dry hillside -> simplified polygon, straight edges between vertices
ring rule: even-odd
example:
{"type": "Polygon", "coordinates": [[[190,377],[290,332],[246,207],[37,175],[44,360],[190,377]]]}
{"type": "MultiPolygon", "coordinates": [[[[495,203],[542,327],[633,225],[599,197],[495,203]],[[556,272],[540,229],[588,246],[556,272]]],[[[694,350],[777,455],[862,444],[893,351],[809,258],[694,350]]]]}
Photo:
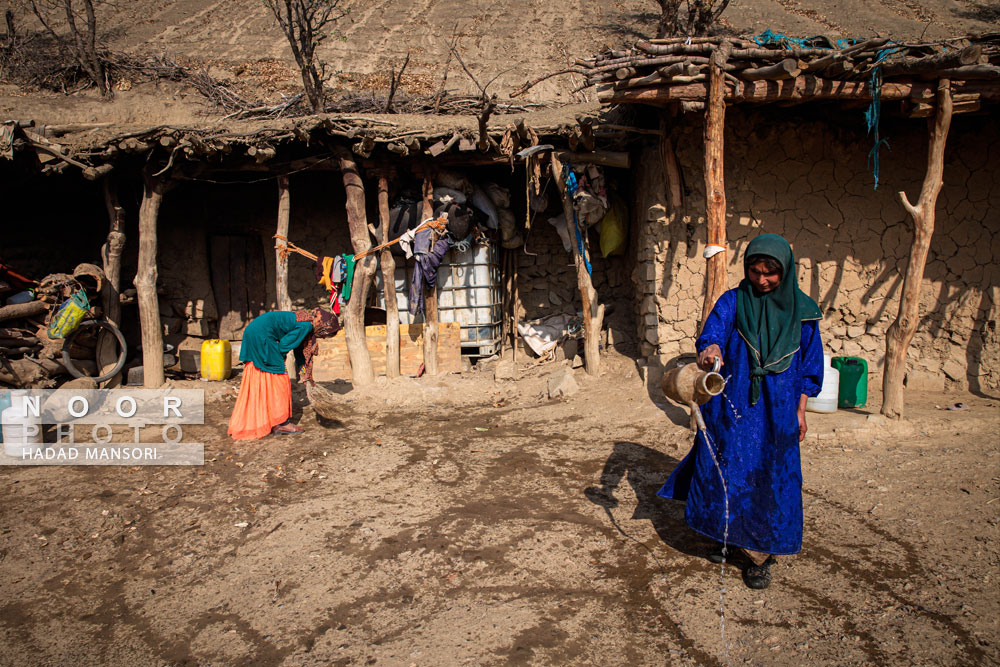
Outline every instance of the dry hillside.
{"type": "MultiPolygon", "coordinates": [[[[456,37],[463,60],[482,83],[497,78],[489,90],[504,97],[527,80],[609,47],[621,46],[654,32],[658,8],[653,0],[580,0],[576,2],[457,0],[343,0],[349,15],[338,24],[339,33],[322,44],[321,56],[328,65],[332,90],[386,93],[389,70],[411,56],[403,83],[405,94],[426,94],[439,88],[449,57],[448,43],[456,37]]],[[[207,64],[212,75],[252,95],[272,100],[301,88],[286,41],[263,3],[258,0],[133,0],[105,8],[101,20],[104,44],[115,51],[141,55],[162,55],[180,64],[207,64]]],[[[900,39],[931,39],[998,29],[1000,9],[993,0],[732,0],[718,29],[735,34],[755,34],[767,29],[799,36],[820,34],[861,37],[881,34],[900,39]]],[[[202,101],[183,87],[162,85],[154,90],[122,80],[115,104],[91,104],[86,93],[68,102],[56,95],[18,90],[7,84],[0,89],[0,116],[33,117],[54,122],[109,120],[124,124],[205,122],[202,101]]],[[[551,78],[529,92],[530,99],[568,102],[580,79],[575,75],[551,78]]],[[[474,90],[469,78],[453,58],[447,70],[447,89],[460,93],[474,90]]],[[[19,31],[33,28],[30,17],[18,12],[19,31]]]]}

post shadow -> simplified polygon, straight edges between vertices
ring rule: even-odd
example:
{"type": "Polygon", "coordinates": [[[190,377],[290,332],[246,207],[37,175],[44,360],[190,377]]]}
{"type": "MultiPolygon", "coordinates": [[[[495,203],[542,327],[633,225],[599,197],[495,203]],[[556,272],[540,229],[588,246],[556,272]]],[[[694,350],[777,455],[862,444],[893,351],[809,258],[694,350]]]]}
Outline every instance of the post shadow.
{"type": "Polygon", "coordinates": [[[684,503],[659,497],[656,493],[679,462],[672,457],[637,443],[620,441],[615,444],[604,466],[600,480],[601,486],[589,487],[583,491],[589,501],[605,509],[609,521],[617,531],[630,540],[638,541],[624,530],[615,520],[611,510],[619,505],[614,493],[626,479],[637,498],[637,505],[631,519],[648,519],[661,540],[670,547],[685,554],[698,557],[706,557],[716,546],[715,542],[693,531],[684,521],[684,503]]]}

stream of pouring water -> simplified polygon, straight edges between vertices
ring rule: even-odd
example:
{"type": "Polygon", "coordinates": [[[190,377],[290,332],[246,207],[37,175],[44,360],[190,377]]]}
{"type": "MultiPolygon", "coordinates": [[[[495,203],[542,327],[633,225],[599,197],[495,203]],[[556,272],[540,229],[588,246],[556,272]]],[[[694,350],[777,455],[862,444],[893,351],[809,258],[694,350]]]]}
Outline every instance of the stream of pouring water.
{"type": "Polygon", "coordinates": [[[721,482],[724,496],[724,524],[722,558],[720,565],[720,598],[719,605],[721,637],[723,645],[723,656],[727,666],[731,665],[729,653],[729,646],[726,635],[724,602],[725,598],[725,574],[726,558],[728,550],[729,508],[728,497],[728,492],[724,475],[715,452],[715,448],[710,437],[699,406],[694,404],[693,408],[698,426],[701,431],[721,482]]]}

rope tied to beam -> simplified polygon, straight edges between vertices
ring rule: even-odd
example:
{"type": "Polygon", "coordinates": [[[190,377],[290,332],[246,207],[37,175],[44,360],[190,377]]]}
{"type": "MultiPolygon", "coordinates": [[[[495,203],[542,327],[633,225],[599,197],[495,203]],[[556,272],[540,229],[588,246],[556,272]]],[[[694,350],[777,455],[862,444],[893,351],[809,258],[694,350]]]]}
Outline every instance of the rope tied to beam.
{"type": "Polygon", "coordinates": [[[887,149],[891,149],[887,140],[880,137],[879,131],[881,99],[881,92],[883,81],[881,63],[894,53],[900,50],[900,46],[888,46],[877,52],[869,83],[872,96],[872,101],[865,113],[865,118],[869,135],[873,135],[874,144],[868,155],[868,164],[873,167],[874,181],[874,189],[877,190],[879,179],[879,152],[883,144],[887,149]]]}
{"type": "Polygon", "coordinates": [[[271,237],[283,242],[275,246],[281,255],[282,260],[286,258],[290,252],[294,252],[303,256],[313,261],[317,261],[318,256],[297,246],[291,242],[284,236],[280,234],[276,234],[271,237]]]}

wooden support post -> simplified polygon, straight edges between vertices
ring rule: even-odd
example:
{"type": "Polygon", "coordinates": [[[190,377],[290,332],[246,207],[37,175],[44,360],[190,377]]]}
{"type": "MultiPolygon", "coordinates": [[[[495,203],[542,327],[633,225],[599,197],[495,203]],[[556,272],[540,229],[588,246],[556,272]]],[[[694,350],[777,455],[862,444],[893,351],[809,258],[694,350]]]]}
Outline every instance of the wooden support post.
{"type": "MultiPolygon", "coordinates": [[[[344,310],[344,324],[347,348],[352,369],[352,383],[358,387],[372,384],[374,380],[371,358],[367,347],[364,320],[368,291],[374,275],[376,262],[374,255],[369,255],[356,263],[351,289],[350,298],[344,310]]],[[[371,244],[367,223],[364,185],[358,168],[350,151],[340,146],[336,152],[343,175],[343,181],[346,191],[346,211],[354,255],[359,254],[371,248],[371,244]]]]}
{"type": "MultiPolygon", "coordinates": [[[[425,306],[423,335],[424,351],[423,349],[424,367],[426,375],[434,376],[438,373],[437,354],[439,328],[437,294],[437,287],[435,283],[435,287],[425,291],[425,306]]],[[[422,216],[423,220],[433,217],[433,181],[431,175],[426,175],[423,182],[423,201],[422,216]]]]}
{"type": "Polygon", "coordinates": [[[166,187],[164,181],[153,176],[148,166],[144,171],[144,192],[139,214],[139,238],[138,265],[134,283],[137,293],[141,330],[144,388],[158,388],[164,383],[163,352],[163,335],[157,298],[157,229],[158,213],[166,187]]]}
{"type": "MultiPolygon", "coordinates": [[[[287,243],[279,237],[275,249],[275,258],[276,294],[278,309],[282,311],[292,311],[292,306],[288,288],[288,264],[287,243]]],[[[278,204],[276,234],[286,239],[288,238],[290,221],[290,197],[289,178],[286,174],[278,177],[278,204]]],[[[290,379],[295,380],[297,375],[294,350],[286,355],[286,370],[290,379]]]]}
{"type": "Polygon", "coordinates": [[[883,402],[881,414],[896,419],[903,417],[904,409],[903,383],[906,372],[906,359],[907,349],[919,325],[919,306],[921,285],[935,222],[935,210],[937,197],[943,184],[943,164],[945,145],[952,118],[952,99],[949,79],[939,79],[937,91],[937,115],[928,121],[929,141],[927,168],[919,199],[915,207],[910,203],[904,191],[898,192],[901,202],[912,218],[914,226],[914,237],[907,264],[897,318],[887,331],[885,363],[883,377],[883,402]]]}
{"type": "Polygon", "coordinates": [[[708,245],[722,247],[722,251],[707,258],[706,275],[706,292],[701,319],[702,327],[719,297],[728,289],[726,239],[726,203],[724,177],[724,156],[725,86],[724,69],[731,50],[731,42],[724,40],[711,56],[704,133],[707,238],[708,245]]]}
{"type": "MultiPolygon", "coordinates": [[[[110,176],[106,176],[103,180],[105,199],[109,220],[109,231],[106,243],[100,248],[105,279],[101,297],[105,318],[116,327],[121,327],[120,279],[121,265],[121,256],[125,245],[124,222],[124,209],[120,206],[116,189],[110,176]]],[[[103,330],[99,336],[97,354],[98,374],[103,375],[111,370],[117,362],[117,340],[109,333],[103,330]]],[[[103,383],[104,388],[114,388],[121,385],[121,375],[119,374],[103,383]]]]}
{"type": "MultiPolygon", "coordinates": [[[[400,323],[395,286],[395,264],[394,259],[389,248],[385,248],[380,255],[382,271],[384,300],[386,305],[387,330],[386,339],[386,374],[388,378],[397,378],[400,374],[400,323]]],[[[380,243],[384,244],[389,241],[390,214],[388,188],[388,178],[385,171],[380,171],[378,181],[378,203],[381,232],[381,238],[380,243]]]]}
{"type": "MultiPolygon", "coordinates": [[[[574,222],[574,207],[562,176],[563,166],[558,155],[551,154],[551,172],[561,194],[568,234],[576,268],[578,287],[581,297],[585,340],[584,344],[585,356],[585,370],[589,375],[600,376],[599,335],[603,321],[604,305],[593,306],[597,303],[597,294],[593,287],[590,275],[587,270],[584,256],[581,252],[576,240],[578,231],[574,222]]],[[[582,236],[585,240],[584,251],[587,247],[585,232],[582,236]]]]}

